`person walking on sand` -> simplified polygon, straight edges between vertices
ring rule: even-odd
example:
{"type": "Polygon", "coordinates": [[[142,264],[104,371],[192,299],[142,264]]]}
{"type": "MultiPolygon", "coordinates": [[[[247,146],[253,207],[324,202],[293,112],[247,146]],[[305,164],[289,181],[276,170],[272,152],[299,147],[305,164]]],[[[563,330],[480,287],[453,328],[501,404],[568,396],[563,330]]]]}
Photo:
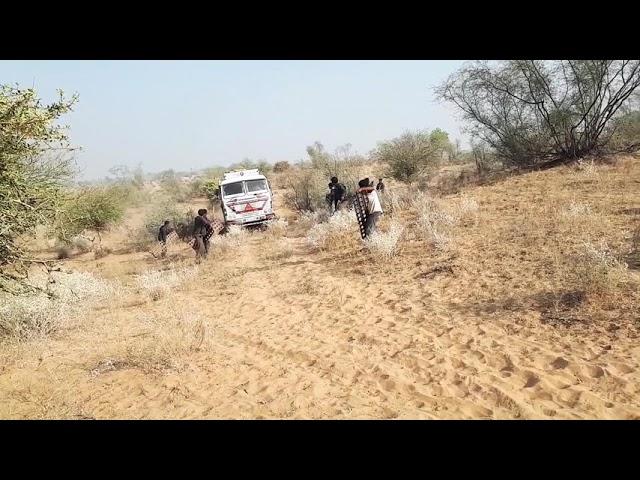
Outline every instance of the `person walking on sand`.
{"type": "Polygon", "coordinates": [[[377,223],[383,212],[377,192],[373,185],[373,181],[370,181],[368,177],[359,181],[359,187],[358,191],[363,194],[364,194],[367,200],[366,213],[365,233],[367,238],[377,230],[377,223]]]}
{"type": "Polygon", "coordinates": [[[197,216],[194,219],[193,236],[194,234],[194,243],[193,247],[196,252],[196,258],[198,262],[207,257],[209,249],[209,243],[208,234],[213,228],[210,221],[207,217],[207,209],[200,209],[197,216]]]}
{"type": "Polygon", "coordinates": [[[170,220],[165,220],[163,225],[159,229],[158,236],[157,238],[161,245],[161,257],[166,257],[167,249],[167,240],[168,236],[173,230],[170,226],[170,220]]]}

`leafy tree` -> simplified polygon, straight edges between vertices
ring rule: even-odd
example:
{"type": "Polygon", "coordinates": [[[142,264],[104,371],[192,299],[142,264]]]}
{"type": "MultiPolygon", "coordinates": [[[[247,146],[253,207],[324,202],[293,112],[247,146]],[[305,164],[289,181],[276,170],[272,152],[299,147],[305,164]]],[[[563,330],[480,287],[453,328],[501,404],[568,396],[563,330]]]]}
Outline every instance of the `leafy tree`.
{"type": "Polygon", "coordinates": [[[218,197],[219,179],[212,179],[203,182],[201,190],[206,196],[209,200],[212,203],[216,201],[218,197]]]}
{"type": "Polygon", "coordinates": [[[66,241],[87,231],[95,231],[100,239],[102,233],[122,219],[124,212],[124,205],[125,201],[122,197],[118,188],[108,187],[94,187],[81,190],[67,201],[63,211],[58,217],[58,221],[55,227],[57,235],[61,240],[66,241]]]}
{"type": "Polygon", "coordinates": [[[68,185],[73,175],[73,163],[67,154],[73,150],[68,140],[66,127],[57,123],[58,119],[70,111],[77,100],[77,95],[67,99],[61,90],[57,100],[47,105],[42,103],[33,89],[23,89],[6,85],[0,87],[0,289],[13,293],[18,293],[29,287],[27,273],[30,265],[34,263],[47,264],[41,260],[32,257],[27,248],[29,239],[33,237],[36,225],[47,225],[56,214],[64,199],[64,187],[68,185]]]}
{"type": "Polygon", "coordinates": [[[616,145],[611,139],[616,135],[616,120],[623,112],[622,108],[640,84],[640,60],[562,60],[552,61],[530,60],[513,60],[493,64],[478,62],[467,65],[452,75],[437,91],[440,98],[457,106],[473,137],[488,145],[506,166],[529,167],[540,163],[572,160],[594,153],[608,153],[638,148],[633,141],[616,145]]]}
{"type": "Polygon", "coordinates": [[[387,175],[397,180],[411,184],[421,176],[436,168],[441,161],[443,153],[449,144],[448,135],[441,130],[435,130],[431,132],[426,131],[408,132],[394,139],[380,143],[372,156],[379,161],[388,165],[387,175]]]}

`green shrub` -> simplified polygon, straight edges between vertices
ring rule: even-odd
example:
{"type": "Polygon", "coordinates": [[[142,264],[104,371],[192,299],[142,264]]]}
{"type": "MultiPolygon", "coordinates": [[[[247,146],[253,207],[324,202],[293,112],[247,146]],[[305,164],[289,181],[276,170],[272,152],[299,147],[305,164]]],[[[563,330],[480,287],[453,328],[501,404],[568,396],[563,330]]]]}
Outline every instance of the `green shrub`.
{"type": "Polygon", "coordinates": [[[218,197],[219,179],[214,179],[210,180],[204,181],[201,187],[201,192],[208,198],[210,202],[216,201],[218,197]]]}
{"type": "Polygon", "coordinates": [[[111,187],[95,187],[83,189],[69,198],[55,226],[58,238],[69,243],[72,238],[81,234],[86,231],[94,231],[99,235],[110,227],[120,222],[124,214],[125,203],[120,195],[120,189],[111,187]]]}
{"type": "Polygon", "coordinates": [[[195,212],[188,210],[179,209],[172,201],[165,201],[152,209],[146,216],[144,220],[143,226],[134,233],[131,240],[136,248],[143,249],[156,242],[159,229],[167,219],[170,221],[171,225],[182,240],[188,240],[191,236],[191,229],[195,212]]]}
{"type": "Polygon", "coordinates": [[[65,184],[72,178],[73,170],[70,158],[63,155],[65,151],[71,150],[64,126],[58,123],[60,117],[71,110],[77,98],[65,99],[61,90],[58,100],[48,105],[43,105],[33,89],[23,89],[7,86],[0,86],[0,290],[19,292],[28,286],[27,271],[32,262],[32,254],[25,251],[21,242],[35,235],[36,225],[48,225],[65,198],[62,194],[65,184]]]}
{"type": "Polygon", "coordinates": [[[388,165],[387,175],[397,180],[411,184],[421,176],[434,170],[442,162],[443,154],[449,147],[448,136],[441,130],[437,129],[432,132],[425,131],[407,132],[399,137],[379,144],[373,155],[375,159],[388,165]]]}

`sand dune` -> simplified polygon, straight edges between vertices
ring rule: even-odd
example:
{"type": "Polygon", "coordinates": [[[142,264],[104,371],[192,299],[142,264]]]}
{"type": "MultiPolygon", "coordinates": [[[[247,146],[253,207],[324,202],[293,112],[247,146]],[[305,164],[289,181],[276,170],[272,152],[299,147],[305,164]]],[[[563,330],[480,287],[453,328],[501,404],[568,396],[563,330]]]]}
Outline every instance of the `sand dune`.
{"type": "MultiPolygon", "coordinates": [[[[23,349],[0,369],[0,418],[29,418],[47,416],[91,418],[265,418],[574,419],[581,418],[634,419],[640,417],[640,348],[631,319],[618,321],[620,328],[609,331],[591,326],[563,327],[541,321],[540,310],[519,306],[498,296],[505,284],[526,285],[540,265],[516,258],[516,254],[505,255],[498,243],[490,255],[483,247],[506,235],[503,227],[518,234],[508,218],[518,200],[501,193],[514,185],[483,187],[481,206],[486,216],[467,228],[457,255],[432,252],[418,239],[407,239],[400,257],[378,266],[362,252],[311,252],[302,237],[292,236],[277,240],[292,252],[286,259],[265,259],[262,233],[252,235],[236,257],[214,256],[203,268],[201,278],[155,302],[138,292],[116,300],[112,307],[102,305],[86,317],[84,327],[23,349]],[[145,337],[145,317],[163,318],[175,312],[200,319],[202,343],[183,356],[180,365],[160,371],[146,370],[130,360],[125,346],[145,337]],[[482,228],[483,222],[493,222],[494,238],[482,228]]],[[[132,273],[167,264],[140,254],[114,255],[95,261],[76,259],[68,265],[91,270],[131,283],[132,273]]],[[[545,186],[555,173],[513,180],[522,196],[545,186]],[[530,182],[525,193],[521,182],[530,182]]],[[[173,250],[174,262],[193,263],[189,249],[181,244],[173,250]]],[[[615,202],[617,208],[640,205],[637,193],[615,202]]],[[[640,168],[625,180],[633,183],[640,168]]]]}

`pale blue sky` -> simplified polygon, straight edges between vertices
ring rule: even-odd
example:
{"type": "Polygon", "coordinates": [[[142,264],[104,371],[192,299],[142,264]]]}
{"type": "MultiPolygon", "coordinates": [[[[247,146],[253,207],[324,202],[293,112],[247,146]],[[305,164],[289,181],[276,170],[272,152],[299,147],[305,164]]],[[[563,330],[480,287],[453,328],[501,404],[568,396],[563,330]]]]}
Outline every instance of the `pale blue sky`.
{"type": "Polygon", "coordinates": [[[80,98],[74,112],[66,117],[73,143],[84,148],[76,158],[85,178],[93,179],[105,176],[112,165],[124,164],[134,167],[140,162],[147,173],[171,168],[182,171],[216,165],[226,166],[243,158],[296,161],[306,157],[305,148],[316,140],[322,142],[329,151],[349,142],[355,151],[366,155],[380,141],[399,135],[407,130],[441,128],[465,142],[452,108],[436,103],[432,90],[464,61],[0,61],[0,83],[34,87],[43,99],[52,100],[58,87],[70,94],[77,92],[80,98]]]}

